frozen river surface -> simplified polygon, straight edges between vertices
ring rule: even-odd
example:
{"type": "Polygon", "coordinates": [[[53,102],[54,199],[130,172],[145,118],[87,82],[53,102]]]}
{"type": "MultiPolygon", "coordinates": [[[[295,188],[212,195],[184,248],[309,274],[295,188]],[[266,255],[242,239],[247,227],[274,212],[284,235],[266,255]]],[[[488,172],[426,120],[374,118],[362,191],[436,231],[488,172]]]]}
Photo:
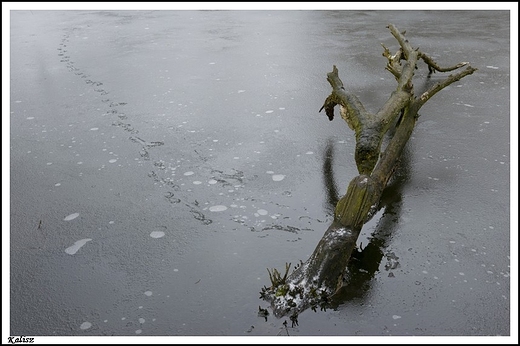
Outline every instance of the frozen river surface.
{"type": "MultiPolygon", "coordinates": [[[[10,335],[272,336],[281,335],[393,336],[410,335],[510,335],[510,127],[509,12],[442,12],[264,11],[15,11],[11,12],[10,195],[10,335]],[[307,260],[332,220],[333,197],[344,193],[349,181],[356,176],[353,133],[339,117],[330,123],[319,109],[331,90],[325,76],[335,64],[346,87],[358,95],[368,109],[377,112],[396,85],[386,70],[380,42],[395,51],[398,45],[385,27],[389,22],[406,31],[410,42],[445,66],[468,60],[478,71],[437,94],[424,106],[393,185],[387,190],[384,208],[363,229],[359,242],[374,249],[374,255],[363,259],[354,293],[331,310],[302,312],[296,326],[282,324],[286,319],[258,316],[258,308],[269,305],[258,297],[261,288],[270,283],[267,269],[307,260]]],[[[444,77],[440,72],[427,81],[427,66],[421,62],[416,74],[417,90],[444,77]]]]}

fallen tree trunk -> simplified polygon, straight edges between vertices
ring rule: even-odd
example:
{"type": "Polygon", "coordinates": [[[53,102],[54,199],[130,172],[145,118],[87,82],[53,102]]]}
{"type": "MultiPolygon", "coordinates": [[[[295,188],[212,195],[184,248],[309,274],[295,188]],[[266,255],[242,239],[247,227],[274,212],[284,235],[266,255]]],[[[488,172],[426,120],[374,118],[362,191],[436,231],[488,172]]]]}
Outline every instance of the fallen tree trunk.
{"type": "Polygon", "coordinates": [[[401,154],[414,128],[420,108],[434,95],[447,86],[476,71],[469,63],[463,62],[451,67],[444,68],[439,66],[429,57],[418,49],[413,49],[404,35],[393,24],[387,27],[398,42],[400,47],[394,55],[384,46],[383,56],[389,60],[385,68],[393,74],[397,82],[397,88],[378,112],[374,114],[368,112],[356,96],[346,91],[340,78],[336,66],[326,76],[333,90],[325,101],[320,111],[324,109],[329,120],[333,120],[335,106],[339,105],[341,116],[355,133],[356,138],[355,159],[359,174],[349,183],[346,194],[338,201],[334,213],[334,219],[308,260],[298,266],[289,274],[290,264],[286,266],[284,277],[275,269],[269,271],[271,286],[262,288],[261,298],[270,301],[275,314],[279,317],[289,314],[294,318],[306,308],[326,304],[330,297],[343,286],[346,268],[363,226],[376,213],[382,193],[391,177],[401,154]],[[422,60],[428,65],[429,76],[436,71],[445,72],[467,66],[465,69],[440,81],[418,96],[414,94],[413,78],[418,60],[422,60]],[[382,152],[381,148],[383,140],[389,129],[395,126],[395,131],[382,152]]]}

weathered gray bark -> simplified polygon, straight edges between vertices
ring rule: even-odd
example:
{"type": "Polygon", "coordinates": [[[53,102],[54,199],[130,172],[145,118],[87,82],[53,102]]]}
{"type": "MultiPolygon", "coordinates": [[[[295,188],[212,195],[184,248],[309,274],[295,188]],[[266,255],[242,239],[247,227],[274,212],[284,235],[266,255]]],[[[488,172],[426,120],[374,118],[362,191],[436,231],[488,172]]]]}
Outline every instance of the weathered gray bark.
{"type": "Polygon", "coordinates": [[[346,193],[337,203],[334,214],[334,220],[327,230],[309,259],[298,267],[290,274],[288,265],[283,278],[275,269],[271,278],[272,287],[265,287],[261,293],[263,298],[271,301],[276,316],[282,316],[289,313],[296,314],[310,306],[315,306],[332,295],[342,286],[344,273],[362,227],[375,214],[382,193],[392,175],[399,158],[414,128],[419,109],[434,95],[447,86],[476,71],[467,61],[445,69],[439,66],[429,57],[418,49],[414,49],[393,24],[387,27],[401,46],[393,56],[384,45],[383,55],[388,61],[386,68],[396,79],[398,86],[380,110],[374,114],[368,112],[356,96],[345,89],[335,66],[331,72],[326,75],[333,91],[326,99],[320,111],[324,109],[329,119],[333,121],[335,105],[340,105],[340,115],[355,132],[356,138],[355,159],[359,174],[350,182],[346,193]],[[413,78],[417,63],[421,59],[426,63],[430,74],[436,71],[445,72],[468,66],[464,70],[449,76],[418,96],[414,94],[413,78]],[[392,126],[396,126],[394,134],[382,152],[381,148],[384,136],[392,126]]]}

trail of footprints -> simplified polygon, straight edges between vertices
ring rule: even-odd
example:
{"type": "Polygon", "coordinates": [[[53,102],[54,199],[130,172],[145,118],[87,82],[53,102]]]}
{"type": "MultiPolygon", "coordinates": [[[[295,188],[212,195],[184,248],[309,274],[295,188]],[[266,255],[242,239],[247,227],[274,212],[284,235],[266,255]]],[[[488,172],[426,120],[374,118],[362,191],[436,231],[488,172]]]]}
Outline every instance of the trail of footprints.
{"type": "MultiPolygon", "coordinates": [[[[102,82],[90,79],[90,76],[77,67],[69,55],[67,46],[72,32],[79,28],[73,28],[70,33],[65,33],[57,49],[60,62],[65,63],[68,70],[73,73],[84,81],[84,83],[94,88],[93,90],[103,97],[101,101],[106,107],[106,114],[112,118],[112,126],[117,126],[130,134],[129,140],[140,146],[139,155],[143,160],[150,161],[150,149],[164,145],[163,141],[148,141],[138,137],[139,131],[128,122],[128,115],[121,111],[121,107],[127,106],[127,102],[116,102],[109,97],[109,91],[105,90],[102,82]]],[[[183,191],[176,180],[166,174],[167,169],[162,160],[153,161],[154,169],[147,175],[152,179],[168,189],[164,196],[166,200],[173,205],[182,205],[186,206],[193,217],[206,225],[211,224],[212,220],[206,217],[202,212],[197,199],[192,202],[183,201],[183,199],[188,199],[188,197],[179,198],[178,193],[183,191]],[[165,177],[161,177],[157,172],[164,172],[165,177]]],[[[211,172],[212,180],[216,181],[224,187],[230,187],[238,184],[243,186],[243,172],[237,172],[237,174],[230,175],[218,170],[215,170],[210,167],[205,167],[211,172]]],[[[288,226],[284,227],[276,225],[247,225],[249,220],[233,217],[231,220],[246,227],[253,231],[272,229],[279,229],[293,233],[297,233],[301,231],[310,231],[306,228],[300,229],[296,227],[288,226]]],[[[195,149],[195,151],[204,163],[207,160],[195,149]]],[[[278,209],[280,205],[274,203],[278,209]]],[[[320,223],[324,221],[316,220],[320,223]]]]}
{"type": "MultiPolygon", "coordinates": [[[[150,160],[149,150],[155,147],[164,145],[163,141],[147,141],[135,135],[139,133],[128,121],[128,117],[125,113],[120,111],[120,107],[125,106],[127,102],[116,102],[108,97],[110,91],[104,90],[102,82],[93,80],[89,78],[90,76],[77,67],[68,54],[68,50],[67,46],[70,39],[70,33],[65,33],[57,49],[60,62],[65,63],[68,70],[83,80],[86,84],[95,88],[94,91],[105,97],[100,101],[108,107],[105,114],[115,117],[111,126],[117,126],[130,133],[129,140],[141,146],[139,154],[143,160],[150,160]]],[[[168,178],[160,178],[154,170],[147,175],[157,182],[161,182],[171,190],[167,192],[165,196],[166,200],[173,204],[182,203],[181,199],[177,198],[174,192],[180,191],[180,187],[168,178]]],[[[205,224],[210,224],[212,221],[204,216],[200,211],[196,200],[195,203],[190,203],[184,202],[195,218],[205,224]]],[[[153,166],[159,167],[161,161],[156,161],[153,166]]],[[[71,30],[74,31],[76,27],[71,30]]]]}

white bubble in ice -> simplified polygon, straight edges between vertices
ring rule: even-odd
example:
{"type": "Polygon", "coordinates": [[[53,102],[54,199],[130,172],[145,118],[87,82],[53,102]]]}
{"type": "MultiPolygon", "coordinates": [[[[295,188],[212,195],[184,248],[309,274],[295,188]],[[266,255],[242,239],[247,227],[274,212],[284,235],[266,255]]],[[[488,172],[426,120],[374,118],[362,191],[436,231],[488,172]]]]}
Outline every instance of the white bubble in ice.
{"type": "Polygon", "coordinates": [[[227,210],[227,207],[223,205],[217,205],[209,207],[209,210],[212,212],[218,212],[227,210]]]}
{"type": "Polygon", "coordinates": [[[80,329],[85,330],[91,328],[92,324],[89,322],[84,322],[80,325],[80,329]]]}
{"type": "Polygon", "coordinates": [[[140,334],[143,332],[141,331],[143,330],[139,329],[135,331],[135,334],[140,334]]]}
{"type": "Polygon", "coordinates": [[[114,163],[118,160],[116,159],[113,159],[109,160],[109,163],[114,163]]]}
{"type": "Polygon", "coordinates": [[[71,246],[66,249],[65,250],[66,253],[70,255],[73,255],[82,247],[88,242],[92,240],[93,239],[88,238],[86,239],[82,239],[75,242],[74,245],[71,246]]]}
{"type": "Polygon", "coordinates": [[[165,233],[166,232],[158,231],[153,231],[150,233],[150,237],[155,238],[159,238],[164,237],[165,233]]]}
{"type": "Polygon", "coordinates": [[[64,220],[65,221],[70,221],[78,217],[79,215],[79,213],[74,213],[72,214],[71,214],[65,217],[64,220]]]}
{"type": "Polygon", "coordinates": [[[314,153],[311,151],[306,152],[307,155],[310,155],[314,153]]]}
{"type": "Polygon", "coordinates": [[[146,291],[143,293],[147,296],[152,296],[153,292],[152,294],[152,291],[146,291]]]}
{"type": "Polygon", "coordinates": [[[198,185],[203,183],[200,181],[193,181],[193,184],[198,185]]]}
{"type": "Polygon", "coordinates": [[[272,176],[272,180],[275,181],[280,181],[284,179],[285,177],[285,175],[277,174],[276,174],[272,176]]]}
{"type": "Polygon", "coordinates": [[[212,185],[217,183],[217,180],[211,179],[207,182],[212,185]]]}
{"type": "Polygon", "coordinates": [[[188,171],[184,173],[185,176],[189,176],[194,174],[194,172],[192,171],[188,171]]]}
{"type": "Polygon", "coordinates": [[[143,318],[139,318],[138,321],[140,321],[138,322],[142,324],[145,323],[145,319],[143,318]]]}
{"type": "Polygon", "coordinates": [[[393,315],[392,317],[394,320],[399,319],[402,317],[398,315],[393,315]]]}
{"type": "Polygon", "coordinates": [[[56,183],[55,186],[60,186],[62,184],[60,183],[56,183]]]}
{"type": "Polygon", "coordinates": [[[268,114],[273,113],[273,110],[268,110],[264,113],[268,114]]]}
{"type": "Polygon", "coordinates": [[[28,117],[25,119],[29,120],[33,120],[35,118],[33,117],[28,117]]]}
{"type": "Polygon", "coordinates": [[[257,209],[257,213],[260,215],[267,215],[268,213],[267,211],[263,209],[259,209],[258,211],[257,209]]]}
{"type": "Polygon", "coordinates": [[[96,127],[95,127],[94,127],[89,130],[94,131],[96,131],[100,129],[96,127]]]}
{"type": "Polygon", "coordinates": [[[272,171],[266,171],[267,174],[274,174],[274,172],[272,171]]]}

